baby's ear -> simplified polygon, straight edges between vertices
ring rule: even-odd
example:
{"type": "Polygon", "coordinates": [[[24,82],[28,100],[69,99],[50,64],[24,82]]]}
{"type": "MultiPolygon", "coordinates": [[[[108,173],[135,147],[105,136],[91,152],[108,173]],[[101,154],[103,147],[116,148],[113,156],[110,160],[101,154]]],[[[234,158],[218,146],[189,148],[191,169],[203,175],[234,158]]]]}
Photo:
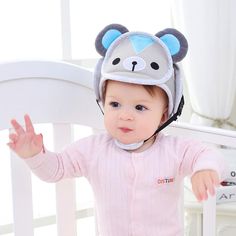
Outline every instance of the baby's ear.
{"type": "Polygon", "coordinates": [[[154,35],[161,39],[162,42],[166,45],[169,50],[172,57],[173,62],[175,63],[180,61],[186,56],[188,49],[188,43],[184,35],[177,30],[172,28],[168,28],[164,30],[159,32],[156,34],[154,35]]]}
{"type": "Polygon", "coordinates": [[[168,119],[169,115],[168,114],[168,106],[167,106],[164,111],[160,122],[159,126],[163,125],[168,119]]]}
{"type": "Polygon", "coordinates": [[[129,31],[128,30],[126,27],[125,27],[119,24],[111,24],[107,26],[106,26],[98,35],[95,42],[95,46],[97,51],[100,55],[104,57],[108,48],[109,48],[113,41],[114,41],[123,34],[129,31]]]}

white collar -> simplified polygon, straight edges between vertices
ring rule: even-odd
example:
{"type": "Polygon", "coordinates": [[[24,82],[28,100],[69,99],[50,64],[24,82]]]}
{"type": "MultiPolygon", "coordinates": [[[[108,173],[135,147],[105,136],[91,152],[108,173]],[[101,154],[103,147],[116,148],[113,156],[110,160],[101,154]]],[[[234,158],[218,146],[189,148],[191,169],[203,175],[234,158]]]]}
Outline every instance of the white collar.
{"type": "Polygon", "coordinates": [[[141,141],[137,143],[125,144],[124,144],[120,142],[116,139],[115,138],[115,142],[116,146],[124,150],[135,150],[141,147],[144,143],[144,141],[141,141]]]}

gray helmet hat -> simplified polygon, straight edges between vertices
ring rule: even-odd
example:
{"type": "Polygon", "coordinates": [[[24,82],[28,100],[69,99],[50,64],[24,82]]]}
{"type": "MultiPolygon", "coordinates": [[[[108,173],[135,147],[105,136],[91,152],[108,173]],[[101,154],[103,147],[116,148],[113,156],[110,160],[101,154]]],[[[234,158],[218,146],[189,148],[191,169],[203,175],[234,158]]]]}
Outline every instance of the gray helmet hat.
{"type": "MultiPolygon", "coordinates": [[[[118,24],[112,24],[105,27],[97,36],[95,44],[97,52],[103,57],[98,62],[95,68],[94,77],[94,86],[96,98],[98,103],[103,100],[103,94],[104,82],[107,80],[113,80],[123,82],[145,85],[156,85],[165,91],[168,97],[168,116],[169,120],[163,126],[163,128],[174,120],[176,120],[178,115],[180,115],[183,105],[183,86],[178,67],[175,63],[181,61],[186,55],[188,48],[188,44],[186,38],[178,31],[172,28],[168,28],[154,35],[143,32],[129,32],[127,28],[118,24]]],[[[158,129],[155,134],[160,131],[158,129]]]]}

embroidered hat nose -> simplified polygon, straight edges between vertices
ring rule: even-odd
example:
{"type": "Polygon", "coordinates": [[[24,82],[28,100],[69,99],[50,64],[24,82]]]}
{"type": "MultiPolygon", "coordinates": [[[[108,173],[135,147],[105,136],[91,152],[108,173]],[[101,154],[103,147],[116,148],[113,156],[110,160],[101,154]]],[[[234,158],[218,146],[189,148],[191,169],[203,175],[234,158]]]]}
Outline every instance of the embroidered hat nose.
{"type": "Polygon", "coordinates": [[[139,71],[143,70],[146,66],[146,62],[140,57],[136,56],[132,57],[134,56],[130,57],[129,57],[124,60],[123,65],[124,68],[129,71],[139,71]]]}
{"type": "Polygon", "coordinates": [[[132,62],[133,68],[132,66],[132,71],[134,71],[135,67],[137,64],[137,62],[135,61],[132,62]]]}

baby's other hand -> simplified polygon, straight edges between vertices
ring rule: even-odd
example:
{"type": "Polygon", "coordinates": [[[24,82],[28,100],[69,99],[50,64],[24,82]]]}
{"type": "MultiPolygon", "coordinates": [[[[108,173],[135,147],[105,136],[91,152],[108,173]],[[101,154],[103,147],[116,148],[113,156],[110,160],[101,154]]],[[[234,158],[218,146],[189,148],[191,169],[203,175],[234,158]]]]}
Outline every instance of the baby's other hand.
{"type": "Polygon", "coordinates": [[[220,184],[219,177],[217,172],[213,170],[201,170],[203,171],[199,171],[194,174],[191,179],[192,185],[192,189],[198,201],[207,200],[208,196],[208,193],[213,196],[215,193],[215,187],[219,186],[220,184]]]}
{"type": "Polygon", "coordinates": [[[35,134],[34,128],[31,121],[30,117],[26,114],[24,118],[25,119],[25,123],[26,127],[25,130],[14,118],[11,122],[12,125],[15,131],[15,133],[11,133],[9,136],[10,141],[8,145],[17,155],[23,158],[28,158],[33,156],[39,153],[43,148],[43,139],[41,134],[35,134]]]}

